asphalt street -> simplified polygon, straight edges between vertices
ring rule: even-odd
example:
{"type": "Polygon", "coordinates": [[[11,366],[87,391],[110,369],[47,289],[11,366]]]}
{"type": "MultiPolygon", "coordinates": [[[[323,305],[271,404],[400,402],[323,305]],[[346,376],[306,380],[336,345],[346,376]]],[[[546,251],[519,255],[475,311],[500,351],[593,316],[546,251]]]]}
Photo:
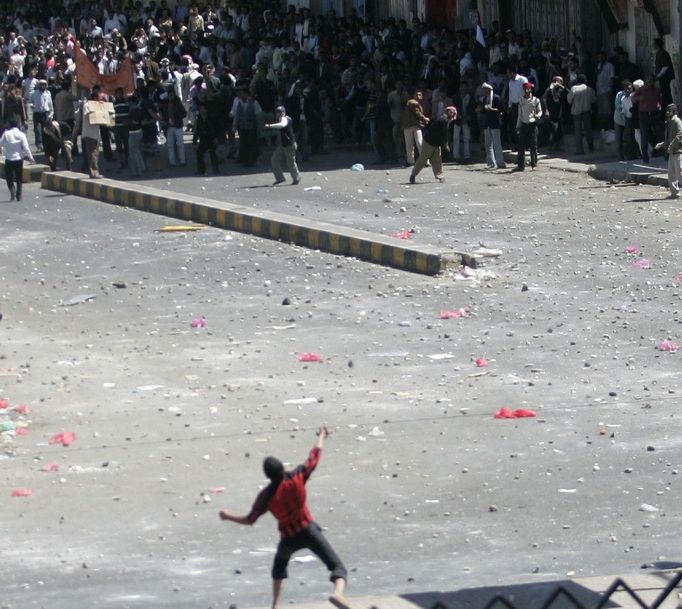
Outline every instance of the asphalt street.
{"type": "MultiPolygon", "coordinates": [[[[277,539],[274,520],[266,515],[252,529],[218,521],[220,507],[246,514],[262,482],[261,458],[272,453],[295,465],[305,458],[321,422],[333,429],[322,462],[308,484],[311,510],[350,570],[349,595],[402,594],[633,571],[645,563],[679,560],[681,442],[679,438],[682,354],[657,349],[663,340],[682,344],[682,207],[653,186],[608,186],[583,175],[543,169],[518,175],[450,165],[443,185],[426,172],[410,187],[405,169],[353,172],[337,158],[307,168],[302,185],[272,188],[266,168],[243,177],[153,177],[144,184],[331,221],[386,234],[414,228],[414,241],[469,251],[482,243],[503,253],[483,261],[484,278],[461,279],[455,271],[431,278],[210,228],[192,232],[156,232],[173,220],[27,187],[22,203],[0,202],[0,395],[9,401],[0,420],[27,431],[1,435],[0,608],[229,608],[268,604],[270,565],[277,539]],[[534,410],[536,417],[502,421],[492,416],[501,408],[534,410]],[[47,441],[62,432],[76,432],[70,446],[47,441]],[[299,362],[309,352],[321,356],[322,362],[299,362]],[[11,497],[22,488],[32,496],[11,497]]],[[[323,566],[305,553],[291,567],[284,602],[324,602],[330,589],[323,566]]]]}

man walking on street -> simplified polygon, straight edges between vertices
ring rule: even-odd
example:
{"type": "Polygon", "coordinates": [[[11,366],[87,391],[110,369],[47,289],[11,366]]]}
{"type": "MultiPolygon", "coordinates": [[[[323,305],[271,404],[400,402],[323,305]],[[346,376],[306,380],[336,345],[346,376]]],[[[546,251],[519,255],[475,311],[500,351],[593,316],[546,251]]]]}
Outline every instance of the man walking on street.
{"type": "Polygon", "coordinates": [[[534,86],[530,81],[523,85],[524,94],[519,105],[517,117],[518,144],[517,159],[517,165],[513,171],[523,171],[525,168],[525,153],[526,149],[530,149],[530,166],[533,170],[537,164],[537,121],[541,118],[543,113],[541,104],[539,99],[533,95],[533,90],[534,86]]]}
{"type": "Polygon", "coordinates": [[[660,110],[661,98],[660,90],[655,85],[655,81],[653,76],[649,75],[646,79],[645,85],[638,88],[632,95],[632,101],[638,103],[638,112],[640,136],[640,145],[643,161],[649,164],[649,144],[653,127],[660,110]]]}
{"type": "Polygon", "coordinates": [[[52,120],[54,113],[53,102],[51,94],[47,88],[47,81],[43,79],[38,81],[38,86],[34,91],[30,99],[33,110],[33,124],[36,148],[39,152],[43,149],[42,132],[42,128],[46,118],[52,120]]]}
{"type": "Polygon", "coordinates": [[[679,198],[680,189],[682,140],[682,122],[677,113],[677,106],[674,104],[669,104],[666,109],[666,118],[665,141],[657,144],[655,148],[659,150],[663,149],[668,160],[668,179],[670,191],[669,199],[675,199],[679,198]]]}
{"type": "Polygon", "coordinates": [[[571,112],[574,123],[575,149],[575,155],[581,155],[584,153],[583,142],[583,136],[587,139],[589,152],[594,152],[594,146],[592,126],[592,107],[596,100],[596,95],[594,90],[586,84],[587,80],[585,74],[579,74],[577,78],[577,84],[571,87],[566,100],[571,104],[571,112]]]}
{"type": "Polygon", "coordinates": [[[277,141],[275,150],[271,158],[271,165],[275,178],[274,186],[285,181],[284,174],[285,167],[292,177],[292,184],[297,185],[300,181],[300,176],[296,161],[296,144],[292,119],[286,115],[286,109],[282,106],[278,106],[275,110],[276,123],[265,124],[264,128],[267,130],[277,130],[277,141]]]}
{"type": "Polygon", "coordinates": [[[344,595],[347,576],[347,570],[325,538],[320,527],[313,520],[306,501],[306,483],[320,460],[324,440],[329,434],[328,429],[323,425],[318,431],[318,437],[305,463],[290,471],[286,471],[281,461],[273,457],[267,457],[263,463],[263,469],[270,482],[258,495],[249,513],[245,516],[238,516],[221,509],[220,519],[251,526],[265,511],[270,511],[277,520],[281,538],[276,553],[272,569],[273,587],[272,609],[281,609],[280,599],[283,581],[287,578],[287,566],[292,555],[299,550],[307,548],[317,555],[325,564],[331,574],[330,579],[334,585],[333,595],[328,600],[339,609],[350,609],[350,605],[344,595]]]}
{"type": "Polygon", "coordinates": [[[484,143],[486,151],[486,165],[489,169],[500,168],[505,168],[506,166],[501,140],[501,100],[499,95],[495,94],[492,85],[486,82],[481,85],[482,93],[482,97],[480,110],[483,114],[484,136],[484,143]]]}
{"type": "Polygon", "coordinates": [[[456,119],[457,115],[457,110],[454,106],[450,106],[445,109],[444,114],[436,120],[432,121],[424,131],[422,149],[420,154],[412,170],[409,180],[411,184],[414,184],[417,175],[427,164],[430,161],[435,178],[440,182],[445,182],[442,170],[442,161],[441,146],[447,152],[449,152],[448,140],[450,123],[456,119]]]}
{"type": "Polygon", "coordinates": [[[401,118],[406,152],[406,162],[407,166],[412,166],[415,162],[414,152],[415,144],[420,155],[422,151],[423,137],[421,129],[429,123],[429,118],[424,115],[420,104],[423,98],[423,92],[419,88],[407,102],[403,110],[401,118]]]}
{"type": "Polygon", "coordinates": [[[26,136],[19,128],[16,121],[11,121],[8,126],[9,127],[0,138],[0,148],[4,152],[5,158],[5,175],[6,181],[10,194],[10,201],[21,201],[22,195],[23,165],[23,159],[25,158],[31,163],[36,163],[30,150],[26,136]]]}

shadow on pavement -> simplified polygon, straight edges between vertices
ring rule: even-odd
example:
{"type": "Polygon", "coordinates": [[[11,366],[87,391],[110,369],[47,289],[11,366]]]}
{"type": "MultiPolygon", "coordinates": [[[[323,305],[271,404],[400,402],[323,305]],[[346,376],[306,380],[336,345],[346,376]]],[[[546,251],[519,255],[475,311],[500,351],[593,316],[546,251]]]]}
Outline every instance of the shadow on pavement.
{"type": "MultiPolygon", "coordinates": [[[[421,593],[404,595],[405,599],[424,609],[496,609],[504,607],[520,609],[540,609],[547,606],[547,602],[556,594],[560,595],[551,603],[551,609],[577,609],[581,606],[574,603],[571,597],[577,601],[586,609],[594,609],[600,602],[603,596],[598,592],[587,588],[571,580],[559,580],[548,582],[502,586],[495,586],[466,589],[435,594],[431,593],[421,593]],[[566,593],[558,592],[561,588],[566,593]]],[[[609,602],[603,607],[618,607],[617,603],[609,602]]]]}
{"type": "Polygon", "coordinates": [[[594,577],[577,580],[561,580],[513,585],[492,586],[437,593],[419,593],[403,595],[404,599],[423,609],[598,609],[616,607],[627,609],[643,609],[675,606],[682,582],[681,563],[676,561],[658,561],[647,565],[648,569],[621,577],[594,577]]]}

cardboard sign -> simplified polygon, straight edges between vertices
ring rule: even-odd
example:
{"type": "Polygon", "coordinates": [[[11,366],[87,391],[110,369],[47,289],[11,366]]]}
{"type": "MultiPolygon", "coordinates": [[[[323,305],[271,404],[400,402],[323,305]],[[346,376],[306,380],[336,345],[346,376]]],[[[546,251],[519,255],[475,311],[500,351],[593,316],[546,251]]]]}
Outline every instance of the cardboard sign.
{"type": "Polygon", "coordinates": [[[91,125],[95,125],[114,126],[115,122],[115,113],[113,103],[107,102],[89,100],[87,103],[87,107],[89,114],[89,121],[91,125]]]}

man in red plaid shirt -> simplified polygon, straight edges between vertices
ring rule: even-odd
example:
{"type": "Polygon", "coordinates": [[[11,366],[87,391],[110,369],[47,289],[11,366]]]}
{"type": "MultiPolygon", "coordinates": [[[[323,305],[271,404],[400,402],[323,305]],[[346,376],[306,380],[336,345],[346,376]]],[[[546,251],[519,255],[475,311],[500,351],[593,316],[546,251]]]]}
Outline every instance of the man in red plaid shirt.
{"type": "Polygon", "coordinates": [[[267,457],[263,463],[264,474],[270,479],[270,484],[259,493],[249,514],[245,516],[236,516],[223,509],[220,513],[220,519],[251,526],[264,512],[270,511],[277,520],[281,538],[275,556],[272,570],[273,584],[273,596],[272,609],[281,609],[280,600],[283,581],[287,576],[287,565],[293,553],[305,548],[309,549],[322,560],[330,572],[330,579],[334,585],[333,595],[329,597],[330,602],[340,609],[350,609],[350,605],[344,595],[347,576],[347,571],[343,564],[323,535],[320,527],[313,520],[306,503],[306,482],[316,467],[320,459],[324,440],[329,434],[327,427],[323,426],[318,430],[317,441],[311,450],[305,463],[290,471],[286,471],[281,461],[273,457],[267,457]]]}

